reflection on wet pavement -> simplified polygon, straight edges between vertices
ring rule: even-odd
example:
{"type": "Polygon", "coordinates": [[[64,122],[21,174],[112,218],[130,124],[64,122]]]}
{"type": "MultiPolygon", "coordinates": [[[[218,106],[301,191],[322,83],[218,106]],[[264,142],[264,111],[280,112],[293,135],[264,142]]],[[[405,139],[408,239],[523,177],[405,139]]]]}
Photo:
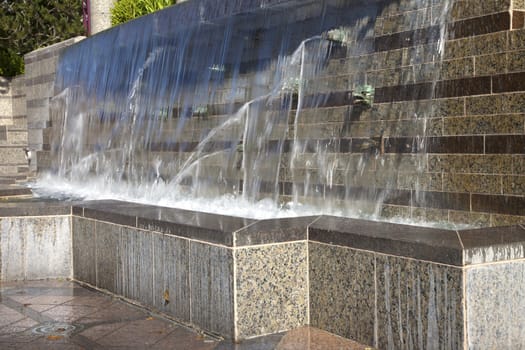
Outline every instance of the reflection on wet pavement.
{"type": "Polygon", "coordinates": [[[211,350],[292,350],[343,349],[347,350],[367,349],[367,347],[311,327],[303,327],[289,332],[248,340],[238,344],[211,337],[120,300],[69,281],[4,282],[0,286],[0,349],[138,349],[211,350]]]}

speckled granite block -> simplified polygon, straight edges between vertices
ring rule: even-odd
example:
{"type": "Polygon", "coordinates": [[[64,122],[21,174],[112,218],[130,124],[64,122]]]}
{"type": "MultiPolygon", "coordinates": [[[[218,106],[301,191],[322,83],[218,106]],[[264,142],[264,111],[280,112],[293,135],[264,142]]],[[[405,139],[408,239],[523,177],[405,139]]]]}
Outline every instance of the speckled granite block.
{"type": "Polygon", "coordinates": [[[460,349],[463,345],[463,327],[462,286],[463,278],[462,269],[419,261],[389,256],[377,255],[377,347],[381,349],[460,349]]]}
{"type": "Polygon", "coordinates": [[[234,334],[233,299],[233,257],[231,249],[192,241],[190,244],[190,282],[191,304],[191,319],[192,323],[199,327],[232,339],[234,334]]]}
{"type": "Polygon", "coordinates": [[[24,236],[18,233],[17,222],[10,218],[2,218],[0,222],[1,223],[0,238],[0,281],[20,280],[24,280],[24,236]]]}
{"type": "Polygon", "coordinates": [[[308,305],[307,242],[289,243],[242,249],[235,251],[236,275],[236,338],[240,339],[267,334],[277,333],[299,327],[308,323],[308,305]]]}
{"type": "Polygon", "coordinates": [[[473,267],[466,270],[466,318],[469,349],[525,349],[525,338],[524,334],[525,324],[525,269],[525,261],[519,261],[473,267]]]}
{"type": "Polygon", "coordinates": [[[97,279],[96,286],[118,294],[117,287],[119,284],[118,280],[119,274],[119,261],[121,253],[120,251],[121,227],[119,226],[97,221],[96,224],[96,257],[97,279]]]}
{"type": "Polygon", "coordinates": [[[96,285],[96,240],[95,221],[83,219],[76,217],[72,217],[72,228],[73,232],[72,236],[73,246],[73,274],[74,278],[80,281],[88,283],[92,285],[96,285]]]}
{"type": "Polygon", "coordinates": [[[122,235],[120,251],[121,251],[120,261],[121,269],[121,279],[119,278],[121,285],[116,289],[121,291],[122,295],[140,302],[147,305],[153,305],[153,257],[152,234],[151,232],[134,229],[126,227],[122,227],[122,235]]]}
{"type": "Polygon", "coordinates": [[[314,326],[357,341],[365,344],[374,345],[374,307],[375,302],[374,259],[373,254],[342,247],[333,246],[310,242],[309,246],[310,312],[310,324],[314,326]]]}
{"type": "Polygon", "coordinates": [[[29,280],[48,278],[68,278],[72,276],[71,257],[71,239],[70,218],[65,216],[58,216],[54,217],[16,218],[22,228],[21,233],[25,236],[26,242],[26,247],[25,251],[26,257],[25,269],[26,271],[25,278],[29,280]]]}
{"type": "Polygon", "coordinates": [[[464,248],[463,257],[463,265],[473,265],[518,260],[525,258],[525,228],[518,226],[510,226],[508,227],[500,227],[464,230],[459,231],[458,234],[462,242],[464,248]]]}
{"type": "Polygon", "coordinates": [[[154,307],[187,323],[191,322],[190,315],[189,267],[189,241],[171,235],[155,234],[153,236],[154,264],[154,284],[153,289],[154,307]]]}
{"type": "Polygon", "coordinates": [[[21,280],[30,280],[48,278],[68,278],[72,276],[71,255],[71,241],[70,218],[65,216],[58,216],[54,217],[24,217],[2,218],[0,228],[0,281],[21,280]]]}

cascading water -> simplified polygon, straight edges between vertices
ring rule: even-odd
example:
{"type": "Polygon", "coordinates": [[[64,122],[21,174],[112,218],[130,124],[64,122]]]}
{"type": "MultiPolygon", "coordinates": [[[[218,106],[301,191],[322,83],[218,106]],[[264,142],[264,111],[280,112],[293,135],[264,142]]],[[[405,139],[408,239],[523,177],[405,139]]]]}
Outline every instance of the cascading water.
{"type": "MultiPolygon", "coordinates": [[[[397,1],[314,0],[306,1],[233,1],[223,2],[193,0],[96,35],[64,51],[60,59],[55,85],[56,95],[52,102],[52,121],[55,134],[51,148],[53,163],[49,173],[40,177],[35,187],[44,194],[60,192],[64,195],[91,198],[115,198],[238,215],[259,217],[324,213],[339,215],[379,215],[382,202],[400,185],[400,169],[409,163],[415,180],[425,158],[420,142],[427,131],[425,117],[432,110],[428,103],[415,104],[412,119],[397,114],[395,103],[373,104],[374,88],[384,86],[390,78],[374,68],[389,52],[376,52],[374,38],[380,13],[397,1]],[[385,153],[389,135],[406,135],[413,150],[408,157],[385,153]]],[[[425,55],[416,49],[404,50],[399,60],[409,61],[414,68],[420,59],[421,70],[411,72],[414,76],[428,73],[430,82],[438,78],[439,70],[425,71],[425,65],[439,62],[448,6],[436,7],[426,0],[414,0],[414,7],[426,9],[441,32],[424,47],[425,55]]],[[[409,77],[399,75],[400,84],[409,77]]]]}

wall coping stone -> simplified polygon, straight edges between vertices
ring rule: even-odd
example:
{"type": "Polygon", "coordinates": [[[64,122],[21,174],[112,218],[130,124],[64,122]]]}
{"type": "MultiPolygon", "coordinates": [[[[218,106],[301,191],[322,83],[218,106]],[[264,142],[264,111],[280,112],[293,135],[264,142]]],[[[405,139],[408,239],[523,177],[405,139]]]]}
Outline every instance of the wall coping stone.
{"type": "Polygon", "coordinates": [[[525,258],[525,227],[515,226],[454,230],[330,216],[325,215],[259,220],[178,209],[113,200],[68,202],[68,201],[33,200],[27,201],[0,203],[0,217],[13,216],[72,215],[89,219],[137,228],[233,248],[298,241],[310,241],[437,263],[462,267],[470,265],[525,258]]]}

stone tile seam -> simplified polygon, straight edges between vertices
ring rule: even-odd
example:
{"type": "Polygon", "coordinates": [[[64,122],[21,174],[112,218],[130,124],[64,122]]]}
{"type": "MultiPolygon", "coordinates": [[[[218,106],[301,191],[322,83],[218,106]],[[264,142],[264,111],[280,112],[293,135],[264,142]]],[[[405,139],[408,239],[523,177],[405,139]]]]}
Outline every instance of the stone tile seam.
{"type": "Polygon", "coordinates": [[[0,219],[28,219],[47,218],[60,218],[69,217],[72,215],[68,214],[63,214],[61,215],[38,215],[18,216],[0,216],[0,219]]]}
{"type": "Polygon", "coordinates": [[[256,245],[239,246],[233,247],[227,247],[233,250],[252,249],[265,248],[269,247],[285,245],[289,244],[308,243],[308,239],[304,239],[302,240],[298,240],[282,242],[268,243],[256,245]]]}
{"type": "MultiPolygon", "coordinates": [[[[467,280],[465,270],[463,270],[462,273],[462,286],[461,290],[462,296],[462,302],[461,300],[463,314],[467,319],[467,292],[465,287],[467,282],[467,280]]],[[[466,318],[463,323],[463,349],[469,349],[468,346],[468,327],[466,320],[467,322],[466,318]]]]}
{"type": "MultiPolygon", "coordinates": [[[[233,327],[234,339],[238,339],[240,330],[239,329],[239,321],[238,308],[237,301],[238,303],[237,293],[238,289],[237,282],[237,260],[238,260],[236,255],[237,251],[233,251],[232,254],[233,261],[232,264],[232,269],[233,277],[232,275],[233,291],[233,296],[232,294],[233,302],[233,317],[234,325],[233,327]]],[[[234,243],[235,241],[235,232],[234,234],[234,243]]]]}
{"type": "Polygon", "coordinates": [[[422,262],[442,266],[452,268],[460,269],[464,269],[466,266],[460,266],[442,263],[423,259],[419,259],[398,255],[388,254],[380,252],[372,251],[363,249],[355,248],[333,244],[315,241],[308,241],[308,243],[312,243],[326,245],[326,246],[342,248],[353,250],[358,252],[367,253],[375,255],[398,258],[409,260],[417,262],[422,262]]]}
{"type": "Polygon", "coordinates": [[[462,266],[466,273],[468,270],[472,270],[477,268],[482,267],[497,265],[509,264],[518,263],[525,263],[525,258],[521,258],[517,259],[507,260],[488,262],[473,264],[462,266]]]}
{"type": "MultiPolygon", "coordinates": [[[[149,230],[139,227],[119,224],[107,221],[100,220],[72,214],[72,216],[77,218],[96,222],[100,222],[125,228],[133,229],[146,232],[150,232],[156,234],[168,236],[186,240],[193,242],[210,245],[216,247],[229,249],[233,250],[246,249],[262,248],[263,247],[280,245],[296,243],[301,242],[306,242],[309,240],[296,240],[292,241],[280,242],[261,244],[252,245],[236,246],[229,246],[211,242],[191,238],[163,232],[153,230],[149,230]]],[[[69,216],[67,215],[60,215],[63,216],[69,216]]]]}
{"type": "Polygon", "coordinates": [[[131,229],[140,231],[147,232],[158,235],[173,237],[184,240],[189,241],[189,243],[193,242],[203,244],[214,246],[220,248],[228,249],[232,249],[235,247],[230,247],[228,246],[210,242],[199,240],[181,236],[176,235],[162,232],[153,230],[149,230],[142,228],[134,226],[125,225],[119,224],[112,222],[89,218],[83,216],[73,215],[75,217],[90,221],[103,223],[120,227],[120,228],[131,229]]]}

